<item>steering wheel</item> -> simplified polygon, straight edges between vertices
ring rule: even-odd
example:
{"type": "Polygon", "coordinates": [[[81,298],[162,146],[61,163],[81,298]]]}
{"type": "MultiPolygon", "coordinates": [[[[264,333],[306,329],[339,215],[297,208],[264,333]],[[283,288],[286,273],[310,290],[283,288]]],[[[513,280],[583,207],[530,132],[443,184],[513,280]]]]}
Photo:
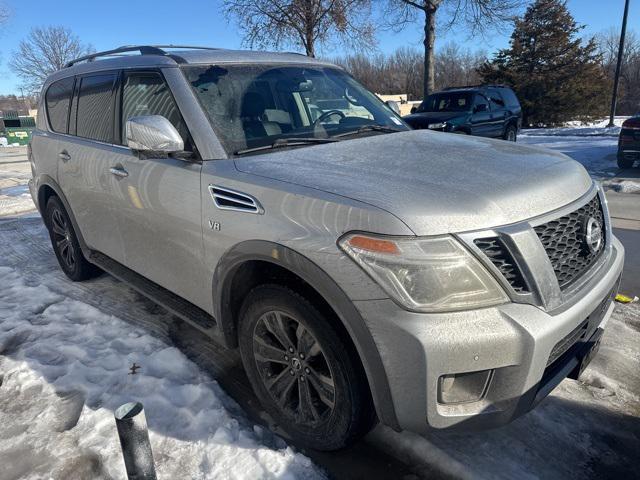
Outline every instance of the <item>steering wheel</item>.
{"type": "Polygon", "coordinates": [[[342,119],[347,117],[346,116],[343,112],[339,110],[333,109],[334,110],[329,110],[323,113],[313,122],[312,126],[315,127],[324,120],[328,118],[333,115],[339,115],[342,119]]]}

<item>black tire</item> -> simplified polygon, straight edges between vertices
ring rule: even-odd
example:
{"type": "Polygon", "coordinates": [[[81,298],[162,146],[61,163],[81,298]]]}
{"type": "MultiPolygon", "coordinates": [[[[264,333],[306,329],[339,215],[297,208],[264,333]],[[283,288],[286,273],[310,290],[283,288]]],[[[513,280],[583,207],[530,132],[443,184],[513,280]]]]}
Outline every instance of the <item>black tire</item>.
{"type": "Polygon", "coordinates": [[[621,155],[618,155],[617,160],[617,164],[620,169],[630,169],[633,167],[635,160],[631,158],[625,158],[621,155]]]}
{"type": "Polygon", "coordinates": [[[504,140],[515,142],[517,141],[517,129],[514,125],[510,125],[506,127],[503,137],[504,140]]]}
{"type": "Polygon", "coordinates": [[[239,340],[242,361],[253,388],[265,409],[285,432],[301,445],[315,449],[328,451],[342,448],[352,443],[371,429],[374,419],[373,408],[365,376],[358,360],[329,320],[305,298],[288,288],[278,285],[261,285],[252,290],[246,298],[240,311],[239,340]],[[307,398],[308,402],[300,402],[300,398],[307,398]],[[275,400],[279,396],[282,402],[275,400]]]}
{"type": "Polygon", "coordinates": [[[83,281],[94,277],[100,274],[100,270],[94,265],[88,262],[84,257],[71,221],[61,201],[56,196],[52,196],[47,203],[44,216],[45,224],[48,229],[53,249],[55,253],[61,268],[70,280],[75,281],[83,281]]]}

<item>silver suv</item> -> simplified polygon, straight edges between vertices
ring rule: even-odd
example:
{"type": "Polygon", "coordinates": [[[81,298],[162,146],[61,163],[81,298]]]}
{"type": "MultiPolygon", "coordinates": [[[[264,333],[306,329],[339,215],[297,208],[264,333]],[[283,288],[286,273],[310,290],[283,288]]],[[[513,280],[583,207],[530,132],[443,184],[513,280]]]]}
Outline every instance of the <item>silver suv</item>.
{"type": "Polygon", "coordinates": [[[30,190],[47,226],[59,264],[71,281],[82,281],[105,270],[173,312],[228,349],[238,348],[254,391],[275,422],[301,444],[319,449],[339,449],[368,431],[376,420],[398,430],[492,427],[504,424],[529,410],[566,377],[577,378],[597,349],[622,272],[624,250],[612,233],[604,193],[579,164],[556,152],[486,139],[410,130],[394,111],[338,67],[300,55],[183,47],[135,46],[98,53],[75,60],[46,80],[30,151],[33,174],[30,190]]]}

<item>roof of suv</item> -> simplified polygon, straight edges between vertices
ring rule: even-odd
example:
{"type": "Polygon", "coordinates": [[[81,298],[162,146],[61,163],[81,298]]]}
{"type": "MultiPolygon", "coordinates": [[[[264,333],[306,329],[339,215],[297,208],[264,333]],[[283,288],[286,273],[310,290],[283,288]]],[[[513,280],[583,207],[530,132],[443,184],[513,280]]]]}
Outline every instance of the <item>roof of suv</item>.
{"type": "Polygon", "coordinates": [[[489,88],[502,89],[510,89],[512,88],[506,85],[496,84],[487,84],[483,85],[477,85],[461,86],[457,86],[447,87],[441,91],[480,91],[485,90],[489,88]]]}
{"type": "Polygon", "coordinates": [[[69,62],[65,67],[51,75],[47,80],[46,84],[59,79],[74,75],[104,70],[140,67],[174,67],[186,64],[239,63],[253,64],[258,63],[285,63],[327,65],[332,64],[297,53],[285,53],[226,49],[203,47],[177,46],[142,46],[126,46],[103,52],[94,53],[69,62]],[[139,52],[131,55],[130,52],[139,52]]]}

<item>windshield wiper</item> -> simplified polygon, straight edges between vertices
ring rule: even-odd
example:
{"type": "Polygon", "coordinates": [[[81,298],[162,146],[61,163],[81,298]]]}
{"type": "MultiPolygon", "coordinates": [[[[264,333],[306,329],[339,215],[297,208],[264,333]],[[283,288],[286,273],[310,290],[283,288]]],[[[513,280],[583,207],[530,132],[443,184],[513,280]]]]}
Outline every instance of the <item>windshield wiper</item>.
{"type": "Polygon", "coordinates": [[[394,133],[398,132],[405,131],[404,129],[400,129],[392,127],[380,125],[365,125],[357,129],[336,135],[332,136],[332,138],[337,138],[352,135],[354,135],[370,131],[377,131],[387,133],[394,133]]]}
{"type": "Polygon", "coordinates": [[[279,138],[271,144],[250,148],[239,150],[233,153],[236,155],[241,155],[249,153],[286,147],[299,146],[311,144],[330,143],[337,142],[337,139],[329,138],[297,137],[292,137],[290,138],[279,138]]]}

